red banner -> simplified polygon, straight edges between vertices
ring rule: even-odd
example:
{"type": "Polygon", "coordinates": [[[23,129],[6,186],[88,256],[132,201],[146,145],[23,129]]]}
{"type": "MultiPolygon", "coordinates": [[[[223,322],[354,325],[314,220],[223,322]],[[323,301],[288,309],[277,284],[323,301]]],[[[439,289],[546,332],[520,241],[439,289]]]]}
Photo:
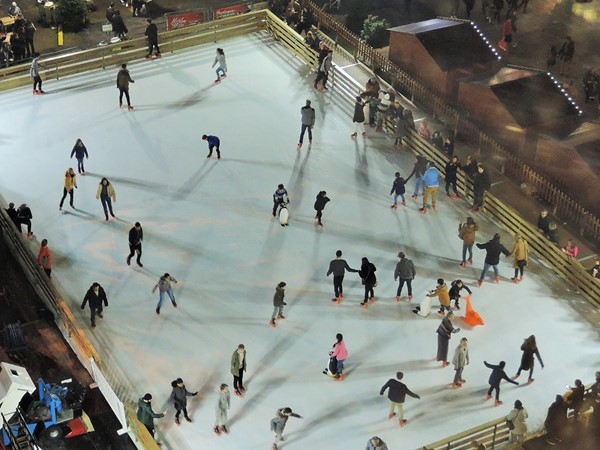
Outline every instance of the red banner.
{"type": "Polygon", "coordinates": [[[186,11],[188,12],[175,13],[166,15],[166,19],[167,31],[178,29],[195,25],[206,21],[206,13],[203,11],[186,11]]]}
{"type": "Polygon", "coordinates": [[[249,12],[251,9],[249,4],[243,3],[245,4],[241,4],[215,9],[213,12],[213,20],[221,19],[226,17],[243,14],[249,12]]]}

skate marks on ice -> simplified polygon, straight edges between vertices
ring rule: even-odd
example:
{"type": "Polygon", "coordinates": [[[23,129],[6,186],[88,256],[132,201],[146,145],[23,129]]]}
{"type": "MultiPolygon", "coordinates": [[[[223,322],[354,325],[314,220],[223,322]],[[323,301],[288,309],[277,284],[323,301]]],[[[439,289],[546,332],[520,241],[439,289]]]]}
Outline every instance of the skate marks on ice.
{"type": "Polygon", "coordinates": [[[199,169],[188,178],[171,197],[174,200],[186,200],[190,194],[196,190],[210,173],[216,166],[215,161],[204,157],[204,160],[199,169]]]}
{"type": "Polygon", "coordinates": [[[362,153],[359,148],[359,144],[357,140],[354,140],[355,154],[355,169],[356,179],[359,184],[369,188],[370,184],[371,184],[369,175],[367,155],[367,144],[366,139],[363,139],[362,146],[362,153]]]}

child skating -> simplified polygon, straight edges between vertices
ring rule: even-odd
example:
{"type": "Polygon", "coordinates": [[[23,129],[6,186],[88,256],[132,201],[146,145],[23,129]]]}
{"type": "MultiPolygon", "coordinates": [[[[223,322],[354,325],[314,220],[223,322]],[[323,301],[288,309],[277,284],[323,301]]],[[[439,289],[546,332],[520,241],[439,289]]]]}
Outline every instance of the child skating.
{"type": "Polygon", "coordinates": [[[450,298],[447,286],[442,278],[437,278],[437,287],[426,296],[431,297],[438,297],[440,304],[440,308],[438,312],[441,315],[445,315],[445,312],[451,312],[450,302],[450,298]]]}
{"type": "Polygon", "coordinates": [[[459,300],[461,297],[460,293],[463,289],[467,291],[470,296],[473,292],[459,279],[452,282],[449,292],[450,300],[454,300],[454,305],[457,310],[460,310],[459,300]]]}
{"type": "Polygon", "coordinates": [[[404,195],[405,193],[405,186],[408,181],[411,178],[405,179],[401,177],[400,172],[396,172],[395,177],[392,188],[391,187],[390,195],[394,195],[394,202],[391,206],[392,209],[398,209],[397,200],[399,196],[402,200],[402,205],[406,207],[406,203],[404,195]]]}
{"type": "Polygon", "coordinates": [[[214,61],[211,67],[213,67],[218,64],[216,71],[217,78],[214,83],[219,83],[221,80],[221,78],[225,78],[227,76],[226,72],[227,72],[226,58],[225,57],[224,50],[221,48],[216,48],[216,56],[214,61]]]}
{"type": "Polygon", "coordinates": [[[213,432],[219,437],[222,433],[227,434],[229,432],[226,425],[228,413],[230,406],[230,395],[228,385],[223,383],[220,387],[220,391],[218,400],[216,405],[215,412],[216,415],[215,424],[213,428],[213,432]]]}
{"type": "Polygon", "coordinates": [[[269,323],[271,327],[277,327],[275,320],[276,319],[282,320],[286,318],[283,314],[283,309],[286,304],[284,301],[285,294],[284,292],[286,285],[286,283],[282,281],[277,285],[275,293],[273,299],[273,305],[274,307],[271,319],[269,323]]]}

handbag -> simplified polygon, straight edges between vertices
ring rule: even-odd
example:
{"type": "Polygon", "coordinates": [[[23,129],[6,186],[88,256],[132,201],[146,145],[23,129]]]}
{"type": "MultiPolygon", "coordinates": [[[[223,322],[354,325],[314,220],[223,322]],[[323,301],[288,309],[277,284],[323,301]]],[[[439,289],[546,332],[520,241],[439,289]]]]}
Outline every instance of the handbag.
{"type": "Polygon", "coordinates": [[[506,420],[506,427],[511,431],[515,429],[515,426],[514,421],[518,415],[521,411],[520,409],[512,420],[506,420]]]}

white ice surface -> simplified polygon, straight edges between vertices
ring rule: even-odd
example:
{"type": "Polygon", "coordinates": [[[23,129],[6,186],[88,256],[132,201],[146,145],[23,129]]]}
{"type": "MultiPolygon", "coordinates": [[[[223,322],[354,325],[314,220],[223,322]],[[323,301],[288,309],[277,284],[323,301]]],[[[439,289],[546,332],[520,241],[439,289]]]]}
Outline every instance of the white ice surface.
{"type": "MultiPolygon", "coordinates": [[[[473,303],[487,323],[472,330],[457,320],[462,331],[451,339],[450,356],[462,335],[469,337],[471,364],[465,369],[466,387],[450,390],[454,370],[435,363],[437,313],[424,320],[411,312],[413,305],[394,302],[396,253],[402,249],[416,263],[415,304],[442,277],[449,281],[462,277],[472,288],[482,266],[483,254],[476,250],[474,267],[458,268],[461,245],[456,232],[457,222],[466,217],[466,202],[447,200],[441,191],[437,212],[421,215],[410,197],[407,206],[391,211],[389,191],[396,169],[407,175],[415,159],[406,152],[392,150],[389,140],[374,132],[365,140],[352,141],[348,106],[338,107],[330,95],[313,91],[311,73],[267,35],[253,35],[218,43],[228,55],[229,78],[214,86],[214,45],[165,56],[159,61],[131,63],[133,112],[117,109],[116,68],[45,83],[46,96],[32,96],[29,87],[0,95],[4,117],[0,131],[0,188],[5,200],[32,206],[36,251],[39,240],[47,238],[55,256],[54,278],[60,283],[76,315],[88,327],[88,312],[77,309],[91,282],[98,281],[106,288],[110,305],[92,335],[107,363],[121,366],[133,398],[152,391],[155,411],[170,410],[167,418],[157,421],[158,432],[168,449],[268,449],[272,441],[269,422],[278,407],[290,406],[305,418],[287,422],[285,449],[362,449],[370,436],[380,435],[392,450],[412,449],[506,414],[518,397],[529,411],[530,430],[540,426],[552,397],[577,377],[589,381],[600,365],[597,332],[565,301],[576,298],[554,274],[533,259],[523,284],[512,284],[510,261],[501,261],[502,284],[474,288],[473,303]],[[529,386],[502,385],[502,408],[483,402],[489,373],[482,362],[506,360],[509,377],[518,369],[521,339],[535,333],[546,368],[536,365],[535,383],[529,386]],[[350,265],[357,268],[365,255],[378,267],[377,302],[366,310],[359,307],[363,288],[356,274],[346,275],[344,303],[332,305],[332,279],[324,276],[336,249],[342,249],[350,265]],[[211,432],[219,383],[233,383],[228,369],[231,352],[242,342],[248,350],[247,395],[242,399],[231,396],[230,435],[218,438],[211,432]],[[76,210],[62,216],[58,210],[65,170],[77,164],[68,158],[76,138],[82,138],[90,153],[87,177],[79,176],[75,200],[76,210]],[[404,371],[406,384],[423,399],[407,398],[404,411],[409,425],[401,429],[395,420],[387,420],[388,402],[378,390],[398,370],[404,371]],[[176,427],[168,400],[171,380],[182,376],[190,390],[202,391],[189,405],[195,423],[176,427]],[[337,332],[343,333],[349,350],[346,381],[336,383],[321,373],[337,332]],[[143,269],[126,266],[127,232],[136,220],[141,222],[145,231],[143,269]],[[175,289],[179,309],[165,302],[160,318],[154,314],[157,297],[150,292],[164,271],[180,280],[175,289]],[[296,151],[302,105],[310,98],[317,112],[313,147],[296,151]],[[291,194],[291,224],[284,229],[271,216],[271,194],[282,181],[291,194]],[[100,176],[107,176],[115,186],[117,220],[105,223],[96,192],[100,176]],[[288,282],[286,319],[275,329],[268,327],[275,285],[282,280],[288,282]],[[325,229],[315,229],[313,203],[317,192],[325,189],[331,199],[324,213],[325,229]],[[221,137],[223,160],[206,160],[207,146],[200,138],[203,132],[221,137]]],[[[480,242],[499,230],[481,214],[480,242]]],[[[502,232],[504,243],[510,245],[510,236],[502,232]]]]}

